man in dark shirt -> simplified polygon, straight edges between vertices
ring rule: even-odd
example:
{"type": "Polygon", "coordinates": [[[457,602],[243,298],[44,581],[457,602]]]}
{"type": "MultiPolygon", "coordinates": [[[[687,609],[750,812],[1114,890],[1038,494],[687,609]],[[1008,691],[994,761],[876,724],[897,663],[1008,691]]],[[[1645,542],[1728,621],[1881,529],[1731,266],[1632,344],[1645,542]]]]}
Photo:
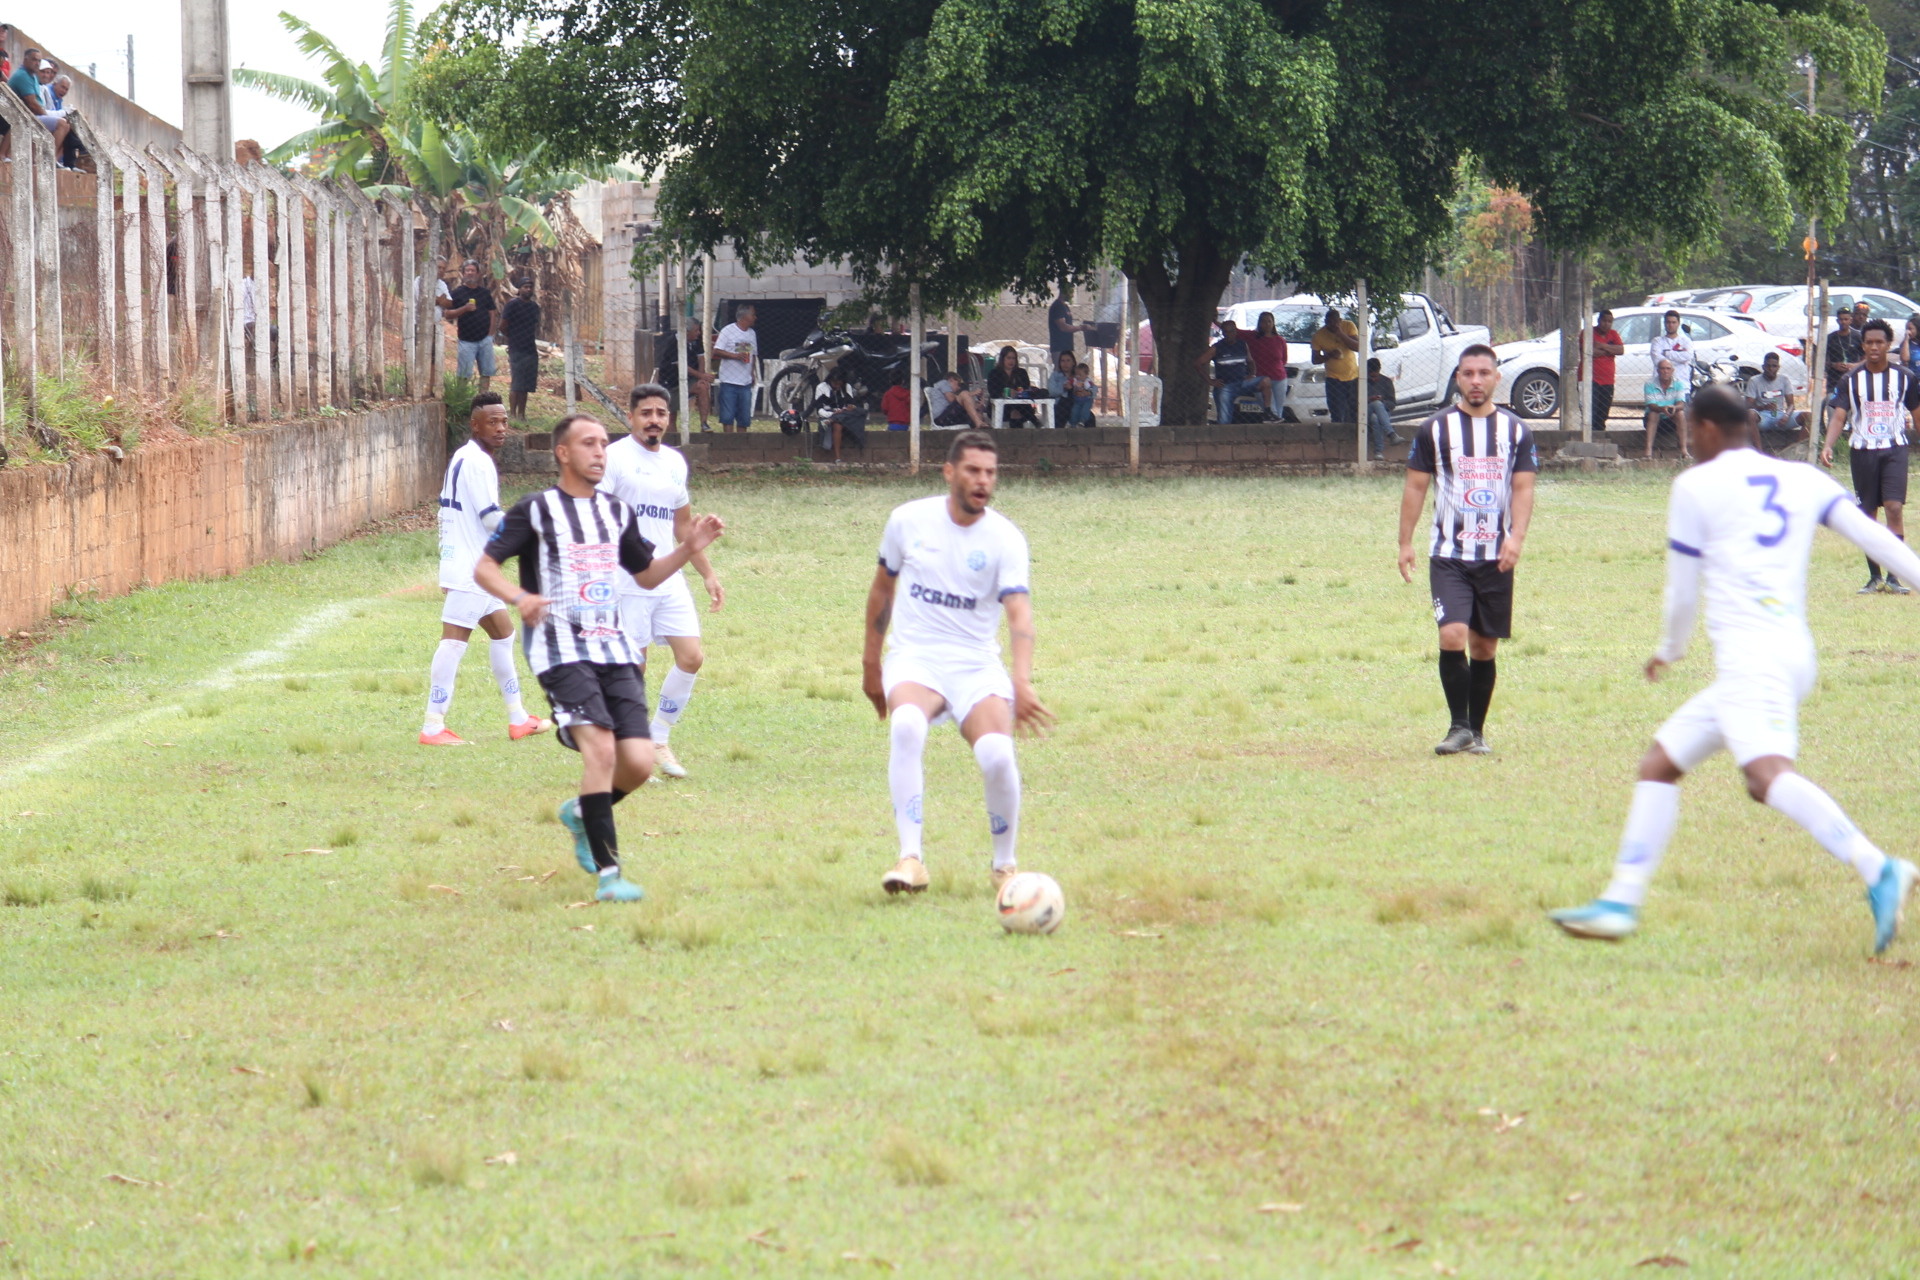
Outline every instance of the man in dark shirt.
{"type": "Polygon", "coordinates": [[[525,421],[528,395],[537,388],[539,357],[535,341],[542,311],[532,297],[532,281],[522,272],[514,282],[519,292],[501,310],[500,329],[507,349],[510,374],[509,406],[512,417],[525,421]]]}
{"type": "Polygon", "coordinates": [[[444,317],[456,323],[458,348],[456,376],[464,380],[479,372],[479,391],[487,391],[496,368],[493,340],[499,318],[492,295],[482,282],[481,267],[476,261],[469,259],[463,264],[462,283],[451,291],[452,305],[443,309],[444,317]]]}
{"type": "Polygon", "coordinates": [[[1222,339],[1203,352],[1198,363],[1212,362],[1211,385],[1214,390],[1217,423],[1225,424],[1233,423],[1235,398],[1244,395],[1256,395],[1264,407],[1270,382],[1253,374],[1250,353],[1236,323],[1225,319],[1221,324],[1222,339]]]}
{"type": "Polygon", "coordinates": [[[1094,325],[1075,322],[1065,289],[1063,289],[1048,309],[1048,325],[1049,349],[1056,365],[1060,354],[1075,352],[1075,335],[1093,331],[1094,325]]]}
{"type": "Polygon", "coordinates": [[[1845,307],[1835,310],[1836,329],[1824,338],[1824,354],[1825,373],[1829,395],[1827,402],[1829,406],[1837,405],[1839,391],[1849,368],[1863,358],[1860,336],[1854,329],[1852,312],[1845,307]]]}

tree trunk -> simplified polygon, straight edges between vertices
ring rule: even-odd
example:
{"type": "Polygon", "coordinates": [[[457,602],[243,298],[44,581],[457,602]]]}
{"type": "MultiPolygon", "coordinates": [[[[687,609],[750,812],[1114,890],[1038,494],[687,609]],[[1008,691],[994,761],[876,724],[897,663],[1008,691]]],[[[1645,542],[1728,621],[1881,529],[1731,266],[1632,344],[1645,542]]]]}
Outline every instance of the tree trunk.
{"type": "Polygon", "coordinates": [[[1233,266],[1233,260],[1221,254],[1209,240],[1195,237],[1179,246],[1176,277],[1163,260],[1122,264],[1134,279],[1151,323],[1154,343],[1154,373],[1163,381],[1161,420],[1164,425],[1204,425],[1210,398],[1209,372],[1200,358],[1210,345],[1210,330],[1233,266]]]}

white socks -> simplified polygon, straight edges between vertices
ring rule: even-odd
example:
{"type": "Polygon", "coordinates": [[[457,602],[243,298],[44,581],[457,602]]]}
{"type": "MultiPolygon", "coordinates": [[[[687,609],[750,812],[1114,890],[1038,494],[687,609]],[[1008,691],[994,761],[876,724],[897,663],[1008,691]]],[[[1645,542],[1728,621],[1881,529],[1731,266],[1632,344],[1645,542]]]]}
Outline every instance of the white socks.
{"type": "Polygon", "coordinates": [[[510,637],[489,640],[489,657],[492,671],[506,706],[510,725],[518,726],[530,718],[522,703],[520,683],[514,660],[514,639],[510,637]]]}
{"type": "Polygon", "coordinates": [[[1677,824],[1681,790],[1674,784],[1643,780],[1636,783],[1632,802],[1622,835],[1612,880],[1601,896],[1603,900],[1638,907],[1644,904],[1652,877],[1656,872],[1677,824]]]}
{"type": "Polygon", "coordinates": [[[432,734],[444,728],[446,715],[453,699],[458,668],[468,647],[468,642],[442,638],[431,662],[429,700],[422,732],[432,734]]]}
{"type": "Polygon", "coordinates": [[[1854,868],[1869,887],[1877,883],[1886,862],[1884,854],[1864,837],[1834,800],[1818,786],[1797,773],[1789,772],[1777,776],[1769,787],[1765,803],[1800,824],[1834,857],[1854,868]]]}
{"type": "Polygon", "coordinates": [[[890,754],[888,776],[902,857],[922,858],[922,814],[924,779],[922,758],[929,727],[928,718],[919,707],[903,705],[890,712],[890,754]]]}
{"type": "Polygon", "coordinates": [[[671,730],[685,709],[697,677],[697,673],[685,671],[674,664],[663,681],[660,690],[658,707],[651,719],[651,735],[654,742],[665,745],[669,742],[671,730]]]}
{"type": "Polygon", "coordinates": [[[981,736],[974,744],[974,755],[982,773],[985,799],[992,839],[992,865],[997,868],[1014,865],[1021,792],[1020,778],[1012,738],[1005,734],[993,733],[981,736]]]}

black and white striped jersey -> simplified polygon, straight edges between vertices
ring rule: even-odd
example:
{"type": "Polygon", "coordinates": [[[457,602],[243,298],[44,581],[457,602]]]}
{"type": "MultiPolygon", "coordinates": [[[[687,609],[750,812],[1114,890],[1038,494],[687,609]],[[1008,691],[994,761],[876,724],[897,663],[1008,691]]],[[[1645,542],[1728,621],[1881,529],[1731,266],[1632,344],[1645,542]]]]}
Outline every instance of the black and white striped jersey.
{"type": "Polygon", "coordinates": [[[1863,364],[1849,371],[1836,388],[1836,405],[1848,412],[1849,442],[1852,449],[1880,450],[1907,445],[1911,411],[1920,405],[1920,384],[1905,367],[1890,363],[1886,369],[1876,373],[1863,364]]]}
{"type": "Polygon", "coordinates": [[[603,491],[578,499],[556,487],[521,497],[508,511],[485,551],[499,565],[518,556],[520,587],[552,602],[541,624],[523,627],[523,643],[529,666],[537,675],[555,666],[575,662],[616,664],[637,662],[618,621],[618,597],[621,580],[645,570],[653,559],[653,546],[640,534],[632,508],[603,491]]]}
{"type": "Polygon", "coordinates": [[[1435,413],[1421,426],[1409,455],[1408,469],[1434,474],[1434,529],[1429,552],[1432,557],[1471,561],[1496,561],[1511,523],[1512,475],[1518,472],[1538,472],[1536,443],[1524,421],[1509,410],[1495,405],[1488,416],[1477,419],[1458,406],[1435,413]]]}

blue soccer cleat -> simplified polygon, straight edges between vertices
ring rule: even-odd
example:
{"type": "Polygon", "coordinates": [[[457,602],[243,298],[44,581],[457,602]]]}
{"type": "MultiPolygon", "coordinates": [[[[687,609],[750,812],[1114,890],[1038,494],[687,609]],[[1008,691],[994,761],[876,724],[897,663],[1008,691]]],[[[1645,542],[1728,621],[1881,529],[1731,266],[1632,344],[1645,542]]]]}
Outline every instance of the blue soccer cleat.
{"type": "Polygon", "coordinates": [[[558,808],[558,817],[562,825],[572,834],[576,859],[581,868],[590,875],[596,875],[598,868],[579,812],[578,797],[566,799],[558,808]]]}
{"type": "Polygon", "coordinates": [[[1899,859],[1888,859],[1877,883],[1868,890],[1866,895],[1875,919],[1875,955],[1883,953],[1894,940],[1903,917],[1904,904],[1920,872],[1912,862],[1899,859]]]}
{"type": "Polygon", "coordinates": [[[1548,913],[1550,919],[1565,932],[1574,937],[1593,940],[1619,941],[1633,933],[1637,927],[1637,907],[1598,898],[1582,907],[1558,909],[1548,913]]]}
{"type": "Polygon", "coordinates": [[[625,880],[619,873],[612,876],[602,878],[600,887],[595,896],[598,901],[628,903],[642,901],[645,896],[644,891],[638,886],[625,880]]]}

